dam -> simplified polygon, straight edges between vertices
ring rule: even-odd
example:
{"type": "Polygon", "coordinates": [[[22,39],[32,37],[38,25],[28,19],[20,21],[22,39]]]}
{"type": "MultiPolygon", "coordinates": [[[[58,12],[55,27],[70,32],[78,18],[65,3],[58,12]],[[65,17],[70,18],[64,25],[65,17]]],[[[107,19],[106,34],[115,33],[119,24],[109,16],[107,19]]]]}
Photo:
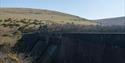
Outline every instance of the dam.
{"type": "Polygon", "coordinates": [[[47,34],[47,35],[43,33],[43,34],[34,33],[32,34],[24,34],[23,38],[21,39],[19,43],[16,44],[15,49],[19,53],[25,53],[27,55],[26,58],[29,56],[33,58],[33,63],[125,63],[125,34],[123,33],[70,33],[52,34],[47,34]]]}

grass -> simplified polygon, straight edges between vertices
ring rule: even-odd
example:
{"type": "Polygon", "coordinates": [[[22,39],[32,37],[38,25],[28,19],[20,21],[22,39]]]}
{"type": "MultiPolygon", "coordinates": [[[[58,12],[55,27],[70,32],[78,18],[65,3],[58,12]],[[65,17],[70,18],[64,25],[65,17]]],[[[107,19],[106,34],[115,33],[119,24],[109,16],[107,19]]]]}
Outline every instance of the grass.
{"type": "Polygon", "coordinates": [[[19,8],[1,8],[0,11],[0,18],[5,19],[9,18],[16,19],[24,19],[22,18],[31,19],[44,20],[50,23],[51,22],[57,23],[60,24],[72,23],[73,21],[75,24],[88,25],[96,25],[96,23],[86,19],[78,17],[79,16],[75,16],[63,13],[55,11],[43,10],[33,9],[29,9],[21,8],[23,9],[19,8]]]}

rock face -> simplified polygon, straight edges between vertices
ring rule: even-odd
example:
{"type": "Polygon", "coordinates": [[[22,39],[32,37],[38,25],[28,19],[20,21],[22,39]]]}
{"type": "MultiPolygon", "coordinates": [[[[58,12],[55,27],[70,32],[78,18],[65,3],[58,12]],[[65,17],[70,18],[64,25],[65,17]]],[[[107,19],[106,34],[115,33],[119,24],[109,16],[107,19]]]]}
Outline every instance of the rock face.
{"type": "Polygon", "coordinates": [[[125,34],[93,34],[75,33],[68,33],[60,35],[58,34],[54,34],[43,36],[38,36],[38,34],[36,33],[32,34],[30,34],[24,35],[19,45],[19,43],[18,43],[15,50],[19,52],[17,53],[24,53],[26,54],[25,58],[29,57],[29,56],[33,58],[33,63],[125,63],[125,34]],[[24,45],[21,45],[22,44],[24,45]]]}

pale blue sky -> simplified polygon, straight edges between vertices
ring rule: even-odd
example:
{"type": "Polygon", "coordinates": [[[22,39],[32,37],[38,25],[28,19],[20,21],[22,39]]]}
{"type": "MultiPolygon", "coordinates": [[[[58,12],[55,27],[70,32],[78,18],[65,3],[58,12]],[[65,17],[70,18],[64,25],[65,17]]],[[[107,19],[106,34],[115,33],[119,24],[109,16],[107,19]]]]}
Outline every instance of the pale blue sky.
{"type": "Polygon", "coordinates": [[[15,7],[32,8],[43,9],[54,10],[62,12],[71,14],[79,16],[84,18],[91,19],[96,19],[107,18],[114,17],[125,16],[125,0],[0,0],[0,7],[15,7]]]}

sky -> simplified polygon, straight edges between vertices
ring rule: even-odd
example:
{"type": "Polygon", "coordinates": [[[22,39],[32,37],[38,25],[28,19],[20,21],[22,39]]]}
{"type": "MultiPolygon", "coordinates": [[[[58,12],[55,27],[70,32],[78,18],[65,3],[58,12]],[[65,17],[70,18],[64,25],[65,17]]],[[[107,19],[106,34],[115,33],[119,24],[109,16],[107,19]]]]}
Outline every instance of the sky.
{"type": "Polygon", "coordinates": [[[0,0],[0,7],[9,7],[24,8],[30,8],[43,9],[54,10],[70,14],[79,16],[84,18],[91,19],[100,19],[107,18],[116,17],[125,16],[125,0],[0,0]]]}

